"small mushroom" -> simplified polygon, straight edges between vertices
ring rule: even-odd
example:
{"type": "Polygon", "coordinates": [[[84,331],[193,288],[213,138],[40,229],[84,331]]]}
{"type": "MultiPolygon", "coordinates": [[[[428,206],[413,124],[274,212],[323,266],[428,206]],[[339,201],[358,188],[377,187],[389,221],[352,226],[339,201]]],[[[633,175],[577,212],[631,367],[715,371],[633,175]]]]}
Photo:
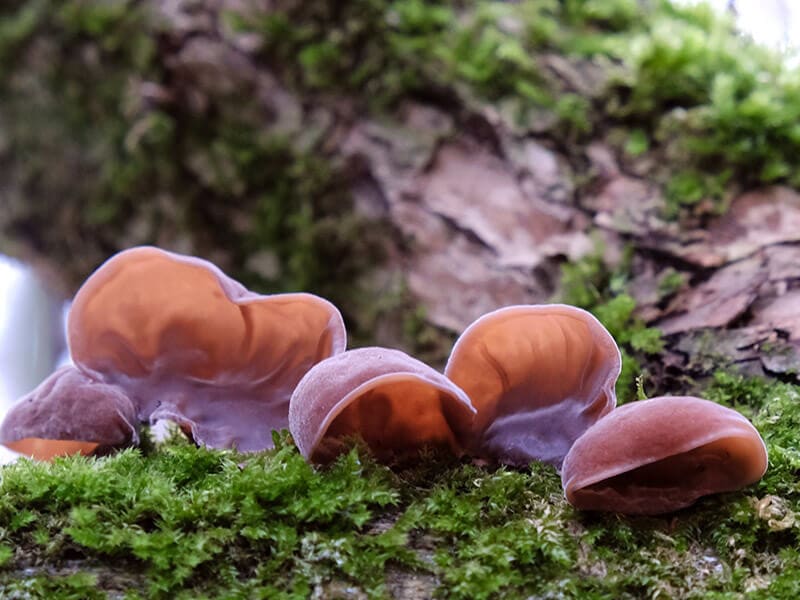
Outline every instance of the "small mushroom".
{"type": "Polygon", "coordinates": [[[300,378],[316,363],[345,349],[346,335],[340,312],[329,302],[312,294],[298,293],[263,296],[249,291],[210,262],[146,246],[123,251],[107,261],[85,282],[75,297],[68,319],[68,340],[74,362],[83,370],[104,381],[122,386],[136,404],[139,420],[173,419],[198,442],[213,447],[235,447],[241,451],[255,451],[272,447],[271,430],[287,427],[289,398],[300,378]]]}
{"type": "Polygon", "coordinates": [[[636,514],[659,514],[674,511],[690,505],[704,495],[736,490],[758,481],[767,469],[767,452],[764,442],[752,424],[740,413],[707,400],[693,397],[659,397],[624,405],[603,418],[578,439],[563,462],[562,481],[568,501],[579,509],[636,514]]]}
{"type": "Polygon", "coordinates": [[[0,443],[13,451],[41,460],[48,460],[61,455],[104,453],[110,449],[139,444],[134,405],[119,387],[95,381],[70,365],[56,371],[29,394],[16,403],[7,414],[0,427],[0,443]]]}
{"type": "Polygon", "coordinates": [[[298,385],[291,398],[289,416],[290,430],[303,456],[314,463],[328,463],[346,449],[348,439],[360,436],[378,459],[388,462],[407,459],[416,455],[422,447],[445,447],[460,455],[475,412],[466,394],[434,369],[400,351],[375,347],[349,351],[321,362],[309,371],[298,385]]]}
{"type": "Polygon", "coordinates": [[[470,447],[474,454],[508,464],[523,465],[535,460],[550,463],[558,468],[572,444],[586,429],[612,409],[616,405],[615,384],[621,369],[620,353],[612,337],[596,318],[584,310],[562,304],[510,306],[484,315],[466,329],[455,344],[444,373],[468,394],[477,411],[470,447]]]}

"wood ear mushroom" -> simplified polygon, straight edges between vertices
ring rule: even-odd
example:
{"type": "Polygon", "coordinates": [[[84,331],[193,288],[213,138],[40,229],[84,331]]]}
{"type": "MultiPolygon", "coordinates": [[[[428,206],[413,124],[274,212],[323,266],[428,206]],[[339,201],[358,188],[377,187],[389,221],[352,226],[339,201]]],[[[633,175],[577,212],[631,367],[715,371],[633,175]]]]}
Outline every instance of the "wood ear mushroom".
{"type": "Polygon", "coordinates": [[[41,460],[50,460],[56,456],[101,453],[113,448],[135,445],[139,442],[134,405],[121,388],[93,380],[73,367],[67,366],[56,371],[33,391],[18,401],[7,414],[0,427],[0,443],[20,454],[41,460]]]}
{"type": "Polygon", "coordinates": [[[543,461],[558,467],[575,440],[590,426],[610,411],[616,405],[615,384],[621,370],[621,356],[615,341],[595,317],[586,311],[566,304],[510,306],[484,315],[467,328],[457,340],[445,369],[445,375],[466,392],[477,410],[469,449],[475,455],[514,465],[523,465],[533,461],[543,461]]]}
{"type": "Polygon", "coordinates": [[[749,421],[736,411],[703,399],[692,397],[661,397],[631,403],[618,408],[594,425],[578,439],[563,462],[562,481],[567,500],[579,509],[650,515],[671,512],[693,504],[698,498],[710,494],[737,490],[759,480],[767,470],[767,451],[761,436],[749,421]]]}
{"type": "Polygon", "coordinates": [[[346,449],[346,440],[355,436],[362,438],[377,459],[388,462],[410,458],[425,446],[446,447],[456,454],[461,454],[475,411],[466,394],[434,369],[398,350],[373,347],[348,351],[319,363],[301,380],[291,398],[289,417],[290,430],[303,456],[314,463],[328,463],[346,449]]]}
{"type": "Polygon", "coordinates": [[[311,294],[299,293],[264,296],[251,292],[207,261],[144,246],[121,252],[107,261],[85,282],[75,297],[68,319],[68,340],[73,359],[79,368],[100,381],[121,386],[135,403],[139,421],[174,420],[198,442],[211,447],[256,451],[272,447],[272,430],[288,426],[288,399],[300,379],[314,364],[345,349],[346,333],[340,313],[330,302],[311,294]]]}

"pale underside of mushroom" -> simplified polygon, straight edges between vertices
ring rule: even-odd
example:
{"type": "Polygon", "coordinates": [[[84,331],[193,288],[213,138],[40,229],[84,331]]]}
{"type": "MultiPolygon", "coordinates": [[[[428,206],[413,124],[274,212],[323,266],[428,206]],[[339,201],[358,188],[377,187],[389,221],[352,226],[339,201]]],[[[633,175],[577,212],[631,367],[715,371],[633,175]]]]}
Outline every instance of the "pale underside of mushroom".
{"type": "Polygon", "coordinates": [[[580,438],[565,459],[562,478],[567,498],[576,508],[634,514],[662,514],[689,506],[702,496],[737,490],[760,479],[767,467],[766,447],[755,428],[740,413],[705,400],[689,397],[662,397],[623,406],[591,428],[580,438]]]}
{"type": "Polygon", "coordinates": [[[173,419],[199,443],[213,447],[237,448],[241,451],[256,451],[272,447],[272,431],[288,426],[288,402],[295,385],[314,364],[345,349],[346,335],[341,315],[333,305],[320,297],[303,293],[262,296],[249,291],[209,262],[144,246],[119,253],[100,267],[84,284],[76,296],[68,319],[68,340],[75,364],[102,380],[122,386],[136,403],[139,420],[173,419]]]}
{"type": "Polygon", "coordinates": [[[81,455],[88,456],[93,455],[100,445],[95,442],[71,440],[57,440],[29,437],[17,441],[3,443],[6,447],[22,455],[42,461],[50,461],[55,458],[61,456],[81,455]]]}
{"type": "Polygon", "coordinates": [[[70,365],[56,371],[33,391],[15,404],[5,417],[0,428],[0,443],[21,454],[42,460],[69,454],[91,454],[116,448],[138,444],[139,439],[137,430],[134,405],[121,388],[95,380],[70,365]]]}
{"type": "Polygon", "coordinates": [[[444,373],[468,394],[477,411],[470,447],[474,454],[509,464],[522,465],[534,461],[543,461],[558,467],[574,441],[590,426],[613,408],[617,402],[614,387],[621,368],[620,353],[613,339],[597,319],[587,312],[572,306],[554,304],[505,307],[483,316],[470,326],[457,340],[444,373]]]}
{"type": "Polygon", "coordinates": [[[387,462],[401,461],[416,456],[425,447],[445,448],[457,455],[463,451],[463,442],[474,415],[474,410],[465,394],[435,370],[399,351],[382,348],[365,348],[349,351],[326,360],[313,368],[299,384],[292,397],[290,408],[290,429],[302,454],[312,462],[327,463],[345,450],[354,438],[360,438],[378,459],[387,462]]]}

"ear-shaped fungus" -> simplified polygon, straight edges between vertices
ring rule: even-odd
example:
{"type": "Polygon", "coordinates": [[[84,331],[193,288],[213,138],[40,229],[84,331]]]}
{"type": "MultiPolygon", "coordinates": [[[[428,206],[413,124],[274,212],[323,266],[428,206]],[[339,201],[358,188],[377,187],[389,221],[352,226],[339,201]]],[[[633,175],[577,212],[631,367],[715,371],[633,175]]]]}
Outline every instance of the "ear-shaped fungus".
{"type": "Polygon", "coordinates": [[[288,426],[288,400],[299,379],[316,363],[345,349],[346,335],[341,315],[331,303],[312,294],[300,293],[263,296],[249,291],[209,262],[148,247],[126,250],[108,260],[85,282],[75,297],[68,320],[68,340],[74,362],[82,369],[107,382],[122,385],[136,403],[140,420],[170,419],[179,423],[198,442],[213,447],[235,447],[242,451],[254,451],[272,447],[271,431],[288,426]]]}
{"type": "Polygon", "coordinates": [[[417,454],[423,446],[445,447],[460,455],[475,412],[466,394],[434,369],[400,351],[382,348],[372,347],[348,351],[326,360],[312,368],[298,385],[291,399],[289,416],[290,430],[303,456],[315,463],[327,463],[346,449],[346,439],[359,435],[380,460],[405,459],[417,454]]]}
{"type": "Polygon", "coordinates": [[[101,453],[109,449],[138,444],[139,438],[135,425],[136,421],[134,405],[119,387],[94,381],[73,367],[67,366],[56,371],[33,391],[15,404],[7,414],[0,428],[0,443],[14,451],[40,460],[48,460],[60,455],[101,453]]]}
{"type": "Polygon", "coordinates": [[[620,353],[613,339],[604,327],[588,312],[571,306],[553,304],[506,307],[484,315],[467,328],[456,342],[444,373],[467,393],[477,410],[471,449],[476,454],[510,464],[522,465],[537,460],[559,466],[574,441],[590,426],[616,405],[615,386],[621,367],[620,353]]]}
{"type": "Polygon", "coordinates": [[[659,397],[622,406],[590,428],[573,446],[563,464],[562,481],[568,501],[578,508],[632,514],[657,514],[669,512],[688,506],[704,495],[736,490],[759,480],[767,469],[767,453],[763,440],[749,421],[736,411],[703,399],[691,397],[659,397]]]}

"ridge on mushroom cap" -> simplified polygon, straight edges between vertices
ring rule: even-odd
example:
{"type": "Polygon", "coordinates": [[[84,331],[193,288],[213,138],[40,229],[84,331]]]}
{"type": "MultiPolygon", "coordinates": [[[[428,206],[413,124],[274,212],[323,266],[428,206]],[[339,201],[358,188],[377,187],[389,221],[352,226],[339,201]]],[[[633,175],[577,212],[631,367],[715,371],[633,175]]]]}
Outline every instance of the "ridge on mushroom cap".
{"type": "Polygon", "coordinates": [[[70,365],[56,371],[35,389],[16,403],[6,415],[0,427],[0,443],[14,451],[42,460],[48,460],[56,456],[79,453],[91,454],[98,450],[138,444],[139,439],[137,430],[134,405],[119,387],[95,381],[70,365]]]}
{"type": "Polygon", "coordinates": [[[374,347],[348,351],[323,361],[310,370],[298,385],[291,398],[289,418],[290,430],[302,454],[312,462],[327,463],[346,448],[341,440],[359,434],[379,459],[407,458],[426,445],[447,446],[456,453],[460,453],[475,412],[466,394],[445,377],[427,365],[398,350],[374,347]]]}
{"type": "Polygon", "coordinates": [[[767,453],[765,444],[753,425],[740,413],[710,401],[694,397],[660,397],[623,405],[597,423],[578,439],[564,460],[562,482],[568,500],[578,508],[637,514],[660,514],[688,506],[704,495],[735,490],[758,481],[767,469],[767,453]]]}
{"type": "Polygon", "coordinates": [[[616,405],[615,384],[621,370],[621,356],[615,341],[598,320],[587,311],[563,304],[509,306],[483,315],[467,328],[456,341],[444,373],[468,394],[477,411],[470,449],[478,455],[517,465],[537,460],[550,463],[558,468],[573,442],[590,426],[616,405]]]}
{"type": "Polygon", "coordinates": [[[235,447],[244,452],[272,447],[271,431],[288,426],[288,400],[299,379],[318,361],[345,350],[346,334],[342,317],[333,304],[313,294],[296,293],[265,296],[249,291],[208,261],[150,247],[136,247],[113,256],[92,274],[78,291],[68,317],[68,342],[75,365],[105,381],[123,386],[136,404],[140,420],[174,419],[199,442],[212,447],[235,447]]]}

